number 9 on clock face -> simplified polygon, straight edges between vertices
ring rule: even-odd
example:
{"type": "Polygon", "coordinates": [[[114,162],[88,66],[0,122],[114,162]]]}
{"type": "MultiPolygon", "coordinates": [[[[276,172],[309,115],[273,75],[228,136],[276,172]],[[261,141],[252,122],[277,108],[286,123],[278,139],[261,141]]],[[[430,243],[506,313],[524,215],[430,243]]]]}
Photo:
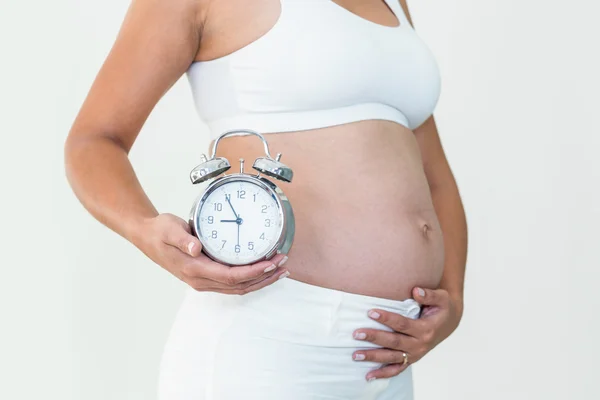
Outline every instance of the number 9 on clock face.
{"type": "Polygon", "coordinates": [[[198,236],[204,246],[205,252],[213,258],[232,265],[243,265],[255,262],[270,253],[278,244],[282,236],[284,222],[280,203],[275,195],[262,184],[247,180],[233,180],[221,184],[205,194],[196,217],[198,236]]]}

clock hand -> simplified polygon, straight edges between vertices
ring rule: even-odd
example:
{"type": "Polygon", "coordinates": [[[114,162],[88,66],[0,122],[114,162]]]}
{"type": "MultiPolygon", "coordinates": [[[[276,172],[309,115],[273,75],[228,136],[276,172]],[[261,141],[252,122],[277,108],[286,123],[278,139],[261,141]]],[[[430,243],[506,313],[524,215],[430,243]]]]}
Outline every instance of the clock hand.
{"type": "Polygon", "coordinates": [[[239,219],[239,217],[235,210],[234,209],[230,200],[230,196],[227,196],[226,194],[226,199],[230,206],[237,220],[238,217],[239,219]]]}
{"type": "Polygon", "coordinates": [[[235,222],[237,223],[238,222],[237,218],[236,220],[220,220],[220,222],[235,222]]]}
{"type": "Polygon", "coordinates": [[[237,242],[238,242],[237,244],[239,248],[240,229],[241,223],[239,222],[240,218],[239,217],[237,222],[238,230],[238,235],[237,242]]]}

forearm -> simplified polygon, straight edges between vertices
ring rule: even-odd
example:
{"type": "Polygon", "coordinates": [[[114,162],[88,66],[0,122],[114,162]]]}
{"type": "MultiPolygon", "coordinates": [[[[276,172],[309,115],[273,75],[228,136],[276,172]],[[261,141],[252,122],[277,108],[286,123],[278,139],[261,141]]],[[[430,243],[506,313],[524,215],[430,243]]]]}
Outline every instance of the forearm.
{"type": "Polygon", "coordinates": [[[434,205],[442,230],[445,250],[444,270],[441,282],[439,287],[448,291],[451,297],[455,300],[461,314],[463,306],[463,294],[468,242],[467,225],[464,209],[457,185],[453,177],[451,179],[433,188],[431,192],[434,205]]]}
{"type": "Polygon", "coordinates": [[[65,144],[65,169],[67,178],[73,191],[81,203],[94,218],[129,241],[135,242],[136,238],[137,227],[143,220],[156,216],[158,212],[144,192],[129,160],[127,152],[118,142],[108,137],[95,135],[84,137],[78,136],[70,137],[65,144]]]}

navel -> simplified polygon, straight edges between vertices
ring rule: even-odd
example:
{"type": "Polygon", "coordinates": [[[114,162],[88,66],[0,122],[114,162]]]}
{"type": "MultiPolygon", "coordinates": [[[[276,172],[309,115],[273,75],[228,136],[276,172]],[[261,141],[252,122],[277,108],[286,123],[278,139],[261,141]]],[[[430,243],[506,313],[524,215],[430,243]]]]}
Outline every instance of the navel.
{"type": "Polygon", "coordinates": [[[429,225],[426,223],[425,222],[422,226],[422,233],[423,237],[427,238],[429,237],[429,233],[431,229],[430,225],[429,225]]]}

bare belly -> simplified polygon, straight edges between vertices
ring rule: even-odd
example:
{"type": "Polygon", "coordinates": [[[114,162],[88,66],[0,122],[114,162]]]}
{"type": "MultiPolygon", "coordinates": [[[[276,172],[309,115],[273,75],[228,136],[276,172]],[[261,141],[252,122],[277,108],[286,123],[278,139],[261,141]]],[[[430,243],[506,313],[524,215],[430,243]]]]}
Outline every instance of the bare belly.
{"type": "MultiPolygon", "coordinates": [[[[292,204],[296,221],[296,234],[286,267],[290,272],[290,278],[316,285],[354,293],[400,300],[412,297],[411,290],[414,286],[434,288],[438,286],[443,272],[444,250],[441,228],[434,209],[418,146],[414,134],[408,129],[391,121],[371,120],[307,131],[265,134],[272,155],[283,153],[282,161],[294,170],[293,183],[277,182],[292,204]]],[[[250,166],[256,157],[264,155],[262,143],[254,136],[228,137],[220,141],[217,155],[226,157],[231,161],[244,158],[250,166]]]]}

